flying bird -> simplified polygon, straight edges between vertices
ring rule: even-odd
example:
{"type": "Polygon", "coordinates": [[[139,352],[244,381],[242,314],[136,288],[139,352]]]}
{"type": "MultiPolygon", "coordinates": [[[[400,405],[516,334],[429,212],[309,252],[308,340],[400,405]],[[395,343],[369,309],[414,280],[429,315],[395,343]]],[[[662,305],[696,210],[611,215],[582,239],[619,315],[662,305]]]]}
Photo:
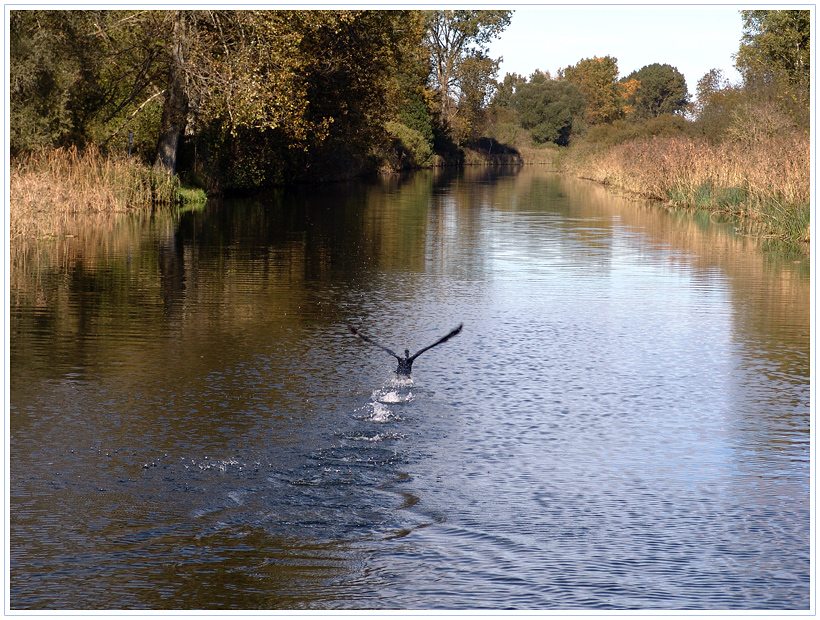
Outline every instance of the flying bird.
{"type": "Polygon", "coordinates": [[[398,365],[396,371],[397,376],[410,376],[414,360],[420,355],[431,348],[443,343],[461,332],[463,323],[446,335],[434,343],[418,351],[414,355],[410,356],[409,349],[405,349],[403,357],[386,347],[374,341],[358,331],[354,326],[348,325],[349,329],[354,336],[379,348],[387,352],[398,360],[398,365]]]}

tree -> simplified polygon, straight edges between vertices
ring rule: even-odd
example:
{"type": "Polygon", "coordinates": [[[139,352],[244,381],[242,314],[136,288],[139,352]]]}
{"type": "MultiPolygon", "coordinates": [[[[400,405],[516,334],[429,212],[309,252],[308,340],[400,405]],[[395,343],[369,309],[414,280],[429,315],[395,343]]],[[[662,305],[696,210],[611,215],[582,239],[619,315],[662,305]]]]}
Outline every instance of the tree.
{"type": "Polygon", "coordinates": [[[577,129],[585,108],[584,99],[580,89],[574,84],[565,80],[550,80],[542,79],[519,85],[510,99],[510,107],[517,111],[521,127],[530,130],[533,140],[540,143],[547,142],[554,142],[560,145],[568,145],[571,134],[577,129]]]}
{"type": "Polygon", "coordinates": [[[755,74],[775,79],[783,79],[789,86],[807,88],[810,76],[810,34],[811,18],[809,10],[746,10],[741,12],[743,20],[743,34],[736,61],[737,67],[745,77],[755,74]]]}
{"type": "Polygon", "coordinates": [[[473,101],[486,96],[486,85],[497,73],[499,60],[490,59],[487,55],[489,42],[498,37],[510,23],[512,11],[485,11],[463,10],[459,11],[433,11],[428,16],[425,43],[431,66],[430,84],[438,92],[441,123],[447,125],[451,123],[457,111],[457,102],[466,100],[473,101]],[[470,93],[470,89],[478,89],[478,93],[470,93]],[[483,78],[476,73],[484,72],[483,78]]]}
{"type": "Polygon", "coordinates": [[[465,59],[461,66],[461,81],[457,105],[457,112],[451,121],[451,126],[458,141],[462,142],[476,139],[483,128],[485,120],[485,111],[495,91],[496,83],[494,78],[497,72],[498,62],[482,54],[478,54],[465,59]]]}
{"type": "Polygon", "coordinates": [[[621,85],[626,85],[633,80],[638,82],[637,88],[626,97],[627,105],[631,107],[631,116],[639,120],[646,120],[657,117],[663,114],[671,114],[681,112],[688,102],[688,92],[684,76],[677,69],[667,64],[653,63],[633,72],[628,76],[620,81],[621,85]]]}
{"type": "Polygon", "coordinates": [[[617,84],[618,68],[616,59],[609,56],[581,60],[576,65],[567,67],[559,72],[559,78],[563,78],[575,84],[580,90],[586,102],[585,122],[591,125],[611,122],[623,116],[623,106],[622,97],[617,84]]]}
{"type": "Polygon", "coordinates": [[[741,12],[743,20],[743,35],[736,59],[736,66],[743,76],[745,91],[762,99],[775,100],[798,124],[806,128],[810,126],[810,71],[811,57],[810,40],[811,17],[809,10],[751,10],[741,12]]]}
{"type": "Polygon", "coordinates": [[[519,86],[528,82],[525,77],[515,73],[507,73],[502,81],[497,84],[493,100],[493,104],[506,108],[509,107],[511,97],[516,91],[519,86]]]}
{"type": "Polygon", "coordinates": [[[90,35],[97,12],[71,11],[12,10],[9,21],[10,133],[9,137],[11,153],[15,153],[48,145],[65,145],[76,142],[84,143],[91,102],[102,97],[93,74],[104,56],[98,39],[90,35]]]}
{"type": "Polygon", "coordinates": [[[166,171],[173,175],[176,171],[179,144],[186,128],[189,105],[189,99],[186,81],[186,63],[188,59],[188,21],[183,11],[174,11],[170,18],[171,38],[168,51],[167,74],[167,85],[154,166],[155,170],[166,171]]]}

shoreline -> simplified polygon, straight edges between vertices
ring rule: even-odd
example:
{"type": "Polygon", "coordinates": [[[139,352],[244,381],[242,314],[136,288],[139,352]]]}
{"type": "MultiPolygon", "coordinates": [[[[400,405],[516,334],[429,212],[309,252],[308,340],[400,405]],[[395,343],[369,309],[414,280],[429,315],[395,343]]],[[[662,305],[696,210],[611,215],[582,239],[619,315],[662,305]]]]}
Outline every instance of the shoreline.
{"type": "MultiPolygon", "coordinates": [[[[710,185],[708,174],[686,187],[674,180],[675,174],[691,174],[692,144],[688,144],[689,160],[675,161],[674,166],[636,166],[636,162],[645,164],[648,155],[654,156],[654,162],[680,155],[680,137],[648,142],[628,142],[613,146],[597,146],[582,142],[572,147],[515,147],[491,141],[490,148],[464,147],[456,158],[437,157],[431,168],[507,165],[522,166],[548,166],[554,172],[586,180],[676,209],[701,209],[729,218],[740,226],[743,234],[763,239],[776,239],[805,254],[810,252],[810,201],[769,213],[766,198],[743,189],[710,185]],[[659,178],[658,169],[671,178],[659,178]]],[[[144,164],[118,156],[102,156],[94,146],[82,152],[73,147],[69,149],[49,149],[12,160],[10,190],[10,242],[12,247],[21,243],[72,235],[72,222],[87,215],[99,217],[138,211],[151,212],[156,208],[203,203],[207,198],[203,190],[181,187],[178,177],[159,175],[144,164]]],[[[410,167],[398,170],[380,170],[377,175],[411,172],[423,167],[410,167]]],[[[717,171],[726,178],[726,170],[711,170],[712,177],[717,171]]]]}

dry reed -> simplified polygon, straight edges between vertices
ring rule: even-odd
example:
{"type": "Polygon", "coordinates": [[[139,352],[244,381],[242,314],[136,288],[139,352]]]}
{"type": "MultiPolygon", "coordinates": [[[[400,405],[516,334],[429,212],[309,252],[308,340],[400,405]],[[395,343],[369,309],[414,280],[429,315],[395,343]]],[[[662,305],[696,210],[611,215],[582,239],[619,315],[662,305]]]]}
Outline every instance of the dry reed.
{"type": "Polygon", "coordinates": [[[21,239],[39,238],[64,234],[71,220],[86,214],[123,212],[135,209],[150,209],[159,204],[169,204],[174,200],[175,180],[169,176],[155,173],[148,167],[123,156],[102,154],[97,147],[91,146],[81,151],[75,147],[44,150],[25,154],[12,161],[10,173],[10,237],[12,244],[21,239]]]}
{"type": "Polygon", "coordinates": [[[682,136],[660,136],[627,142],[609,147],[591,144],[578,145],[559,165],[565,171],[647,197],[666,201],[677,206],[693,206],[727,212],[759,224],[764,234],[796,241],[808,241],[810,190],[810,145],[808,137],[795,132],[787,132],[751,141],[727,141],[717,144],[682,136]]]}

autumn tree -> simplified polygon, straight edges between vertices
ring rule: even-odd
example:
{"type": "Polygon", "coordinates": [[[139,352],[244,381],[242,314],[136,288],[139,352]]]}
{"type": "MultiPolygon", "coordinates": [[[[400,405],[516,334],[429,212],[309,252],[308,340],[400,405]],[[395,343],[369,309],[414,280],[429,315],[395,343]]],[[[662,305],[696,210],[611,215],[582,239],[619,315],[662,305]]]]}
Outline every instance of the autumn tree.
{"type": "Polygon", "coordinates": [[[576,64],[559,71],[559,78],[563,78],[576,85],[583,95],[586,103],[585,122],[590,125],[612,122],[622,116],[623,100],[617,83],[618,75],[617,59],[610,56],[600,57],[595,57],[581,60],[576,64]]]}
{"type": "Polygon", "coordinates": [[[468,113],[473,112],[475,106],[486,99],[489,87],[497,72],[500,59],[491,59],[488,55],[488,44],[500,35],[510,22],[512,12],[507,10],[493,11],[462,10],[458,11],[433,11],[428,14],[425,38],[424,42],[431,66],[430,81],[432,87],[438,94],[440,120],[445,125],[450,125],[458,112],[460,103],[466,106],[468,113]]]}
{"type": "Polygon", "coordinates": [[[657,117],[663,114],[671,114],[681,112],[688,102],[688,92],[684,76],[677,69],[667,64],[653,63],[631,73],[619,82],[620,86],[629,88],[630,81],[634,81],[637,87],[631,88],[626,97],[626,105],[630,107],[631,117],[637,120],[646,120],[657,117]]]}

